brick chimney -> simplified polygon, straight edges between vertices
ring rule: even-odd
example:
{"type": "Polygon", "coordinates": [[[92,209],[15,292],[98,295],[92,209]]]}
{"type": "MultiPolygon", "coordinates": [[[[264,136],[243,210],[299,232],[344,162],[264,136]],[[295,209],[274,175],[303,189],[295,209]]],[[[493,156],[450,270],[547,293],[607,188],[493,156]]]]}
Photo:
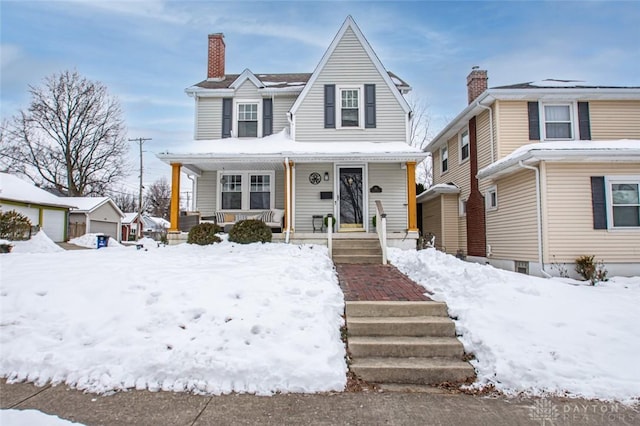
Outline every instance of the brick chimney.
{"type": "Polygon", "coordinates": [[[221,33],[217,33],[208,35],[208,60],[207,79],[209,80],[220,81],[225,79],[225,50],[224,35],[221,33]]]}
{"type": "Polygon", "coordinates": [[[480,95],[486,90],[488,89],[488,78],[486,70],[480,70],[478,66],[473,66],[471,72],[467,77],[468,99],[468,103],[470,104],[480,95]]]}

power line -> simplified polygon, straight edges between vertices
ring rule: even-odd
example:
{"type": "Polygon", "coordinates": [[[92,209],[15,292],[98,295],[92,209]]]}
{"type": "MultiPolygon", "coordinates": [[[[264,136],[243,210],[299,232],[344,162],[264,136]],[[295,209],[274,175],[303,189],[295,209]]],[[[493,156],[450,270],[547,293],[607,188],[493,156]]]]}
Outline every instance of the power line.
{"type": "Polygon", "coordinates": [[[139,193],[139,200],[138,213],[141,217],[142,213],[142,206],[143,184],[143,153],[142,146],[145,141],[153,140],[150,138],[145,138],[139,137],[141,138],[137,138],[127,139],[130,141],[139,141],[140,170],[140,174],[139,193]]]}

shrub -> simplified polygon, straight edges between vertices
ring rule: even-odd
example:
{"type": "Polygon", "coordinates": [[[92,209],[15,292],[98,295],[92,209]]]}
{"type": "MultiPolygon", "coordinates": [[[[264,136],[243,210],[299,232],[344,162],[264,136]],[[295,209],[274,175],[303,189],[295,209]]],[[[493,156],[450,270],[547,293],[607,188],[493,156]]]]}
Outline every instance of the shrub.
{"type": "Polygon", "coordinates": [[[216,224],[212,223],[202,223],[192,227],[188,234],[187,243],[192,244],[204,245],[208,245],[221,242],[220,236],[215,235],[221,232],[221,228],[216,224]]]}
{"type": "Polygon", "coordinates": [[[586,280],[590,281],[592,286],[599,282],[608,280],[607,275],[607,271],[603,262],[602,261],[594,262],[594,255],[589,256],[585,255],[577,258],[575,262],[576,266],[575,270],[586,280]]]}
{"type": "Polygon", "coordinates": [[[0,238],[2,238],[14,241],[21,240],[26,240],[30,238],[31,224],[30,220],[25,216],[13,210],[0,213],[0,238]]]}
{"type": "Polygon", "coordinates": [[[377,215],[374,215],[372,218],[372,223],[373,227],[376,227],[377,225],[377,215]]]}
{"type": "Polygon", "coordinates": [[[272,238],[272,231],[263,221],[254,219],[238,221],[231,229],[229,232],[229,241],[245,244],[260,242],[264,243],[267,242],[271,242],[272,238]]]}

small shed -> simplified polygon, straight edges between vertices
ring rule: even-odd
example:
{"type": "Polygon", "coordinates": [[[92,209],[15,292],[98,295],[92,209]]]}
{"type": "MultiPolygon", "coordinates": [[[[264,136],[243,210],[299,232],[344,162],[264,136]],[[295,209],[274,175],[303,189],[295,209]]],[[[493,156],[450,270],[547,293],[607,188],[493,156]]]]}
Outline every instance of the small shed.
{"type": "Polygon", "coordinates": [[[67,197],[66,200],[78,207],[70,210],[70,234],[72,238],[78,237],[88,233],[101,233],[121,241],[122,221],[124,214],[113,201],[108,197],[67,197]]]}
{"type": "Polygon", "coordinates": [[[124,213],[124,217],[122,220],[122,241],[135,241],[142,237],[143,227],[144,229],[144,223],[139,213],[135,212],[133,213],[124,213]]]}
{"type": "Polygon", "coordinates": [[[61,198],[15,176],[7,173],[0,173],[0,211],[4,212],[13,210],[29,218],[33,226],[37,226],[45,232],[49,238],[55,242],[62,242],[68,240],[68,228],[69,210],[76,205],[70,200],[61,198]]]}

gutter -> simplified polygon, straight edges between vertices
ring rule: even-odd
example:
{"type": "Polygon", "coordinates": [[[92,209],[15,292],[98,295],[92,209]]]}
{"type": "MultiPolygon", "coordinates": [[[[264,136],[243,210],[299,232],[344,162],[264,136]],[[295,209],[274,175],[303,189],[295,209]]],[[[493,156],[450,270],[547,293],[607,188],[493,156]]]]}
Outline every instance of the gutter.
{"type": "Polygon", "coordinates": [[[552,277],[544,268],[542,238],[542,232],[541,209],[541,204],[540,177],[540,173],[539,168],[531,166],[525,165],[522,160],[517,164],[522,168],[532,170],[535,172],[536,182],[536,203],[537,211],[538,255],[542,274],[547,278],[551,278],[552,277]]]}

